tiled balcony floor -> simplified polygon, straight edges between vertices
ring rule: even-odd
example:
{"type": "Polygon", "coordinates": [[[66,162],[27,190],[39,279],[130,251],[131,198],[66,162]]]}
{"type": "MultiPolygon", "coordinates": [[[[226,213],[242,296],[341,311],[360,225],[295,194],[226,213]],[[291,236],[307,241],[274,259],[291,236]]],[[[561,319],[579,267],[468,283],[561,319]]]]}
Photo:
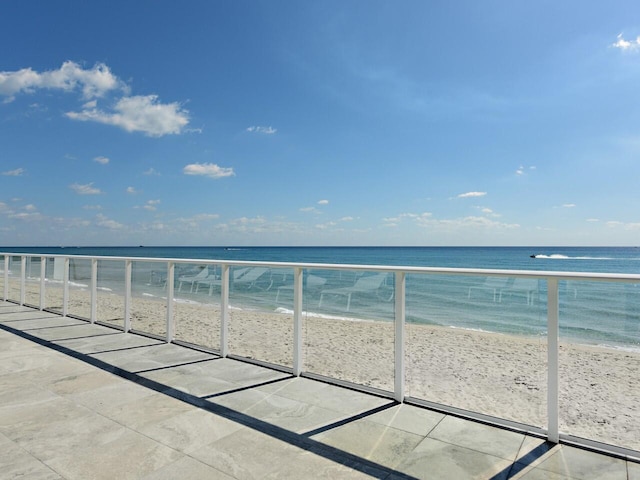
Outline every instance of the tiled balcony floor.
{"type": "Polygon", "coordinates": [[[265,478],[509,479],[603,479],[640,480],[640,465],[567,446],[549,445],[540,439],[346,389],[171,344],[8,303],[0,304],[0,478],[44,479],[259,479],[265,478]]]}

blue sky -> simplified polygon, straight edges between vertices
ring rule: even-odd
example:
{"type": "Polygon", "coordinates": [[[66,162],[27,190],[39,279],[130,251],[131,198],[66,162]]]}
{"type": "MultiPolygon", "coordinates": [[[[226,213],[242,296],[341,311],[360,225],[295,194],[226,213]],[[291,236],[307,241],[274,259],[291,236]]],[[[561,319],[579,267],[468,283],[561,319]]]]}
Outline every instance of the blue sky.
{"type": "Polygon", "coordinates": [[[0,2],[0,187],[0,245],[640,245],[640,6],[637,2],[389,1],[69,1],[52,1],[0,2]]]}

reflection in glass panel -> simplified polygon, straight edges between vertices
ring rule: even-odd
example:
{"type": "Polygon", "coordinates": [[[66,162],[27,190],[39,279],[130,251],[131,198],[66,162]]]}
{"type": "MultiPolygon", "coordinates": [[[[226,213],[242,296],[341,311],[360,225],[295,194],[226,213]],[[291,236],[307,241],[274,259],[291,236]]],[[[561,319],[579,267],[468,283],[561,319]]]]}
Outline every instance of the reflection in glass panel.
{"type": "Polygon", "coordinates": [[[342,270],[310,270],[306,282],[309,287],[305,290],[303,331],[305,372],[306,371],[388,391],[393,391],[394,359],[394,275],[382,272],[362,272],[342,270]]]}
{"type": "Polygon", "coordinates": [[[175,264],[175,280],[173,310],[174,332],[174,339],[216,350],[220,347],[219,337],[220,327],[220,295],[221,283],[219,266],[206,264],[175,264]]]}
{"type": "Polygon", "coordinates": [[[9,259],[8,286],[8,299],[19,303],[21,296],[21,256],[10,256],[9,259]]]}
{"type": "Polygon", "coordinates": [[[230,267],[229,318],[229,351],[234,354],[275,364],[291,367],[293,363],[293,290],[287,290],[293,283],[293,270],[284,268],[250,267],[230,267]]]}
{"type": "Polygon", "coordinates": [[[602,442],[640,450],[640,418],[637,407],[640,402],[640,284],[599,282],[561,281],[559,286],[560,292],[560,430],[565,433],[602,442]]]}
{"type": "Polygon", "coordinates": [[[91,260],[82,258],[70,258],[69,269],[69,293],[68,314],[85,319],[91,319],[91,260]]]}
{"type": "Polygon", "coordinates": [[[4,297],[5,275],[5,257],[4,255],[0,255],[0,297],[4,297]]]}
{"type": "Polygon", "coordinates": [[[40,267],[42,262],[40,257],[27,257],[25,291],[25,304],[30,306],[39,307],[40,303],[40,267]]]}
{"type": "Polygon", "coordinates": [[[63,310],[63,297],[64,293],[63,289],[64,271],[64,258],[51,257],[46,259],[45,280],[45,308],[58,313],[62,314],[63,310]]]}
{"type": "Polygon", "coordinates": [[[522,282],[518,279],[499,277],[479,277],[409,274],[406,283],[406,366],[407,394],[413,397],[468,410],[541,427],[546,425],[546,392],[547,388],[546,361],[546,296],[537,280],[522,282]]]}
{"type": "Polygon", "coordinates": [[[132,261],[131,293],[131,329],[160,336],[166,336],[166,322],[167,302],[166,293],[167,263],[161,262],[132,261]]]}
{"type": "Polygon", "coordinates": [[[117,326],[124,329],[124,307],[125,285],[125,262],[121,260],[110,260],[98,259],[97,286],[97,321],[117,326]]]}

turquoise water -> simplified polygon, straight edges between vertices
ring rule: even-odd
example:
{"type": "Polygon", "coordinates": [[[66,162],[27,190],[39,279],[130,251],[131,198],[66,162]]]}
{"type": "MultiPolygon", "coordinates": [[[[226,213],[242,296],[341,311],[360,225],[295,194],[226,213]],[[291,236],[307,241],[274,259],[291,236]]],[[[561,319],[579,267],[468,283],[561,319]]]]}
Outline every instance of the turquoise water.
{"type": "MultiPolygon", "coordinates": [[[[32,247],[5,248],[0,251],[24,253],[250,261],[321,263],[438,267],[640,274],[640,249],[635,247],[323,247],[32,247]]],[[[411,274],[407,276],[406,314],[409,322],[530,336],[544,336],[546,332],[546,281],[534,281],[523,288],[513,282],[494,289],[484,277],[411,274]]],[[[601,344],[640,350],[640,285],[599,282],[560,282],[560,332],[564,339],[589,344],[601,344]]],[[[351,286],[357,279],[357,274],[310,268],[305,274],[320,285],[305,298],[304,308],[308,315],[330,315],[335,317],[389,320],[393,318],[393,276],[389,276],[375,294],[353,294],[348,311],[346,295],[326,293],[320,302],[321,293],[351,286]]],[[[285,287],[291,283],[291,270],[273,270],[269,282],[250,291],[232,291],[232,301],[237,307],[287,311],[292,306],[291,291],[285,287]]],[[[163,265],[140,261],[134,262],[133,295],[162,296],[163,265]]],[[[105,289],[119,291],[123,286],[123,262],[101,262],[99,284],[105,289]]],[[[73,261],[72,280],[81,285],[89,278],[89,262],[73,261]]],[[[178,294],[186,300],[196,302],[215,302],[215,296],[186,291],[178,294]]],[[[177,265],[176,277],[191,275],[200,268],[197,264],[177,265]]]]}

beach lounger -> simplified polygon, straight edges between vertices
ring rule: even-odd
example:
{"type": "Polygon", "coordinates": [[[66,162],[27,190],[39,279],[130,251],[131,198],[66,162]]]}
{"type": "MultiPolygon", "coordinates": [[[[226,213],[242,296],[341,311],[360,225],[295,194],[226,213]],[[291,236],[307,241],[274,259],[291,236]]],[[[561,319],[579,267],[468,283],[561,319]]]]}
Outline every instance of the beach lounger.
{"type": "MultiPolygon", "coordinates": [[[[309,274],[306,278],[306,284],[303,288],[304,292],[316,291],[326,284],[326,278],[317,275],[309,274]]],[[[284,285],[277,288],[276,301],[278,303],[280,295],[284,292],[290,295],[293,295],[294,287],[293,285],[284,285]]]]}
{"type": "MultiPolygon", "coordinates": [[[[319,307],[322,307],[323,300],[326,295],[341,296],[345,296],[347,300],[346,312],[350,310],[351,301],[353,294],[377,294],[385,282],[387,277],[387,273],[380,273],[378,274],[361,276],[353,286],[330,289],[323,290],[320,296],[319,307]]],[[[389,299],[393,298],[393,290],[389,299]]]]}
{"type": "Polygon", "coordinates": [[[502,300],[503,293],[513,294],[526,296],[527,305],[533,305],[534,295],[538,295],[539,289],[538,280],[534,279],[520,278],[516,278],[512,284],[500,291],[499,296],[500,303],[502,300]]]}
{"type": "Polygon", "coordinates": [[[183,283],[187,283],[190,284],[190,292],[193,292],[193,290],[195,283],[207,277],[209,273],[208,269],[209,268],[205,266],[197,275],[187,276],[181,276],[178,278],[179,286],[178,291],[182,291],[181,290],[183,283]]]}
{"type": "Polygon", "coordinates": [[[496,302],[501,291],[507,288],[510,279],[507,277],[486,277],[485,281],[482,284],[469,287],[468,292],[468,297],[470,300],[471,296],[472,290],[490,290],[493,294],[493,302],[496,302]]]}
{"type": "MultiPolygon", "coordinates": [[[[196,293],[198,293],[201,285],[208,287],[209,291],[209,295],[212,295],[213,290],[214,286],[220,288],[222,281],[218,275],[211,275],[196,282],[196,293]]],[[[250,268],[233,268],[230,273],[230,282],[232,283],[245,274],[250,268]]]]}

